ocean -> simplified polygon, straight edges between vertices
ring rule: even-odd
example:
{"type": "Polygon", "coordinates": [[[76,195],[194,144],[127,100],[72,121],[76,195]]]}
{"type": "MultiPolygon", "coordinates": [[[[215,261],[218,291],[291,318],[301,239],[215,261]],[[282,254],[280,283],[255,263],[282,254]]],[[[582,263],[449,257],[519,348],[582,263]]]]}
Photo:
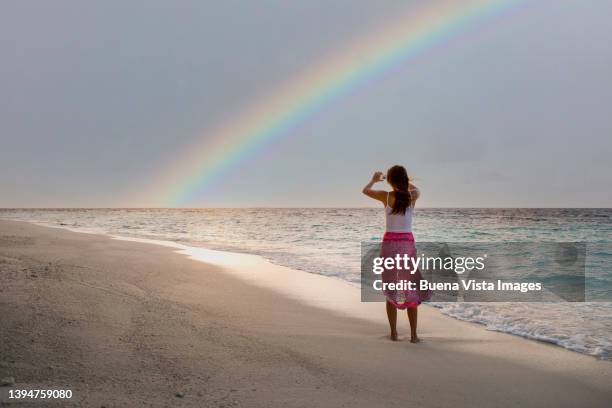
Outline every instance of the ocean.
{"type": "MultiPolygon", "coordinates": [[[[380,240],[384,226],[383,208],[361,209],[267,208],[263,209],[0,209],[0,218],[26,221],[84,232],[178,242],[185,245],[258,255],[274,263],[311,273],[335,277],[358,285],[360,281],[360,243],[380,240]]],[[[606,296],[612,292],[612,209],[416,209],[415,214],[414,234],[417,241],[444,242],[532,242],[585,242],[587,246],[586,270],[589,293],[606,296]]],[[[602,359],[612,360],[612,302],[585,302],[581,303],[437,303],[433,305],[449,316],[483,325],[488,329],[514,334],[530,339],[548,342],[602,359]]]]}

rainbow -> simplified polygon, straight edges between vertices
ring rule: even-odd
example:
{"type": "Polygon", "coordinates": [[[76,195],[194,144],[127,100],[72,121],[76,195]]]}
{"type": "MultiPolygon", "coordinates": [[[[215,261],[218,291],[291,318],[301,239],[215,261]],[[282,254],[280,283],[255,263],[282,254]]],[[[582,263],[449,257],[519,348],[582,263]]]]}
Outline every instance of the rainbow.
{"type": "Polygon", "coordinates": [[[156,200],[171,206],[181,206],[191,202],[207,190],[214,182],[249,158],[270,147],[277,139],[290,136],[291,130],[322,109],[349,92],[390,71],[427,49],[448,39],[471,24],[500,14],[519,1],[513,0],[447,0],[437,1],[427,0],[416,7],[412,7],[396,21],[386,25],[381,30],[359,39],[339,52],[317,64],[278,87],[273,94],[256,101],[245,111],[231,118],[228,123],[207,132],[192,146],[155,179],[155,190],[163,195],[156,200]]]}

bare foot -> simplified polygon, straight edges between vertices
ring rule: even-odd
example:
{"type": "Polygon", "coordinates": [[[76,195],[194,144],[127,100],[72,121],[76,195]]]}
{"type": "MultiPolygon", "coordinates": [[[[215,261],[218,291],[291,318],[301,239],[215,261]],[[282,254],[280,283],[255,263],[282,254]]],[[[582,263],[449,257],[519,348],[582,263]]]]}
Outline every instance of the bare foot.
{"type": "Polygon", "coordinates": [[[410,342],[413,343],[419,343],[421,341],[419,337],[415,335],[416,336],[412,336],[410,342]]]}
{"type": "Polygon", "coordinates": [[[397,332],[392,332],[390,336],[390,339],[393,341],[398,341],[398,336],[397,332]]]}

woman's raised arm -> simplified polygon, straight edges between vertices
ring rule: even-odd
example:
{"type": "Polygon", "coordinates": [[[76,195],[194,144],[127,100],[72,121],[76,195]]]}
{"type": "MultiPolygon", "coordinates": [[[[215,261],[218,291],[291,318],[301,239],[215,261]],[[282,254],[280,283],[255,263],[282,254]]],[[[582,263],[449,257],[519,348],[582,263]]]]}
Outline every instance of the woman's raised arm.
{"type": "Polygon", "coordinates": [[[381,172],[375,172],[370,181],[363,189],[362,192],[369,197],[379,201],[386,205],[387,192],[380,190],[373,190],[372,188],[375,183],[382,181],[383,173],[381,172]]]}
{"type": "Polygon", "coordinates": [[[411,197],[411,199],[413,202],[417,200],[420,196],[420,191],[414,184],[410,183],[409,184],[409,190],[411,197]]]}

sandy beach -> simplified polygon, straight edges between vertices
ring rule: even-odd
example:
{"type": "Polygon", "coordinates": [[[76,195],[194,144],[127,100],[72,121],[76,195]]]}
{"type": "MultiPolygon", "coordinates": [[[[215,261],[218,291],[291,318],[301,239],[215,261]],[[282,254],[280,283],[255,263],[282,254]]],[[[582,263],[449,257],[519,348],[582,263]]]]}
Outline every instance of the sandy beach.
{"type": "MultiPolygon", "coordinates": [[[[358,312],[351,316],[300,302],[271,289],[252,284],[228,270],[191,259],[163,246],[116,240],[100,235],[85,234],[13,221],[0,221],[0,378],[13,377],[13,389],[52,388],[73,390],[73,401],[56,402],[57,406],[116,407],[136,406],[261,407],[459,407],[478,406],[503,407],[607,407],[612,402],[612,364],[558,347],[492,331],[444,316],[432,307],[421,307],[419,321],[423,343],[413,345],[405,337],[409,329],[405,317],[401,318],[402,342],[389,342],[383,304],[370,305],[380,308],[380,322],[361,318],[358,312]]],[[[24,402],[10,402],[16,406],[29,406],[24,402]]],[[[3,386],[3,398],[11,386],[3,386]]]]}

